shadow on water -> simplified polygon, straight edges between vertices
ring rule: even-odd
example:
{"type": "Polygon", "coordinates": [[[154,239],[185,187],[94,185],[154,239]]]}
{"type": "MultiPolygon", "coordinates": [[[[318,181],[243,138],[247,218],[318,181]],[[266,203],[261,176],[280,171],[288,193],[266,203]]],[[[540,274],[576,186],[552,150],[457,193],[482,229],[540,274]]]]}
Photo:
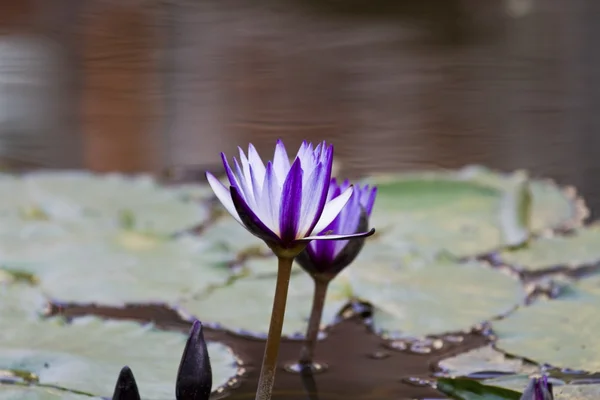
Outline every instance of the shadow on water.
{"type": "MultiPolygon", "coordinates": [[[[427,398],[444,397],[431,387],[432,368],[439,360],[483,345],[488,340],[480,333],[441,336],[429,353],[412,351],[409,346],[398,346],[373,334],[359,317],[355,316],[345,320],[329,330],[326,338],[318,343],[316,361],[327,364],[327,370],[313,374],[307,373],[294,373],[286,371],[285,366],[295,362],[300,350],[300,341],[289,339],[283,341],[280,352],[280,365],[275,385],[274,399],[330,400],[355,399],[373,400],[427,398]]],[[[264,347],[264,340],[243,337],[235,334],[205,327],[205,339],[218,341],[230,347],[243,363],[243,374],[232,384],[233,392],[225,391],[220,393],[230,399],[254,399],[264,347]]],[[[185,321],[174,311],[158,306],[130,306],[122,309],[90,306],[63,306],[53,308],[52,313],[70,318],[90,314],[117,319],[130,319],[154,323],[161,328],[177,330],[187,333],[191,324],[185,321]]],[[[222,396],[217,392],[217,398],[222,396]]]]}

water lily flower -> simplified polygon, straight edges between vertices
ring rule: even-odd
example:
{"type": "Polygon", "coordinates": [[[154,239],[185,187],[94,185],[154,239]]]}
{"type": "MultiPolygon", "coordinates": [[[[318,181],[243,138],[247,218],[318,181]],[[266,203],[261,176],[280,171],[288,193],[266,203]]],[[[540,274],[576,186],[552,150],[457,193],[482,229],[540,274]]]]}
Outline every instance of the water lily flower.
{"type": "Polygon", "coordinates": [[[552,383],[548,382],[547,376],[543,376],[540,378],[532,378],[529,383],[522,395],[520,400],[553,400],[553,388],[552,383]]]}
{"type": "Polygon", "coordinates": [[[270,400],[276,371],[290,277],[293,260],[313,240],[343,240],[360,238],[372,235],[374,231],[343,234],[332,234],[324,229],[330,225],[350,199],[354,189],[350,185],[336,197],[328,198],[333,159],[333,146],[322,142],[315,147],[304,141],[291,164],[283,144],[280,139],[276,145],[273,161],[264,164],[253,145],[249,145],[247,157],[240,148],[240,161],[234,158],[232,169],[225,155],[221,154],[229,184],[229,189],[213,175],[207,172],[207,179],[216,196],[232,216],[251,233],[265,241],[278,258],[278,272],[270,324],[256,396],[256,400],[270,400]]]}
{"type": "MultiPolygon", "coordinates": [[[[355,259],[364,245],[365,237],[352,240],[328,241],[316,241],[309,243],[305,249],[296,259],[301,267],[311,275],[315,284],[312,307],[306,334],[306,338],[300,352],[300,362],[302,369],[312,368],[315,348],[318,336],[329,283],[335,276],[355,259]]],[[[335,234],[341,234],[361,232],[368,229],[369,220],[375,201],[377,190],[366,185],[362,187],[356,185],[351,197],[337,217],[324,229],[335,234]]],[[[339,185],[334,177],[331,181],[328,193],[328,200],[334,199],[350,187],[350,183],[347,179],[339,185]]]]}
{"type": "Polygon", "coordinates": [[[187,342],[183,352],[176,380],[176,400],[208,400],[212,389],[212,372],[211,365],[206,343],[203,334],[201,321],[195,320],[191,328],[187,342]]]}
{"type": "Polygon", "coordinates": [[[328,191],[333,159],[333,146],[323,142],[314,147],[311,143],[303,142],[294,160],[290,163],[284,144],[280,139],[276,145],[273,161],[269,161],[266,166],[253,145],[249,145],[247,157],[239,148],[240,160],[233,158],[233,169],[230,165],[225,154],[221,154],[229,184],[229,189],[210,173],[206,174],[209,183],[217,197],[230,214],[251,233],[262,239],[277,253],[295,256],[312,240],[336,240],[364,236],[367,232],[355,232],[349,235],[319,235],[338,215],[352,194],[353,189],[350,185],[338,196],[328,201],[328,191]]]}
{"type": "Polygon", "coordinates": [[[128,366],[124,366],[121,370],[118,377],[113,394],[112,400],[140,400],[141,398],[138,389],[137,384],[132,371],[128,366]]]}
{"type": "MultiPolygon", "coordinates": [[[[300,266],[311,275],[331,279],[343,269],[353,262],[364,245],[366,237],[353,240],[325,241],[312,241],[296,259],[300,266]]],[[[355,185],[352,195],[340,213],[323,231],[337,234],[358,233],[368,231],[368,224],[376,198],[377,188],[366,185],[362,187],[355,185]]],[[[331,181],[328,193],[328,202],[336,198],[351,186],[349,181],[345,180],[340,185],[334,177],[331,181]]]]}

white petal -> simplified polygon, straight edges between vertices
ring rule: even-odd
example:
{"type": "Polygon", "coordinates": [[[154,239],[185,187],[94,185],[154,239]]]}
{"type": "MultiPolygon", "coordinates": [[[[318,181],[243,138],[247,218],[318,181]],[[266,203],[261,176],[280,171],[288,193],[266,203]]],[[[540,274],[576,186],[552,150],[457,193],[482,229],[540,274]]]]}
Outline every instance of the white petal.
{"type": "Polygon", "coordinates": [[[227,210],[239,223],[243,225],[241,220],[232,200],[230,192],[215,176],[208,172],[207,171],[206,175],[208,182],[216,196],[227,210]]]}
{"type": "Polygon", "coordinates": [[[254,174],[254,178],[258,183],[261,189],[262,187],[265,176],[265,171],[266,171],[264,163],[253,145],[249,144],[248,156],[250,164],[252,167],[254,174]]]}
{"type": "Polygon", "coordinates": [[[286,177],[290,169],[290,163],[289,158],[283,143],[278,139],[274,155],[273,164],[273,168],[276,178],[278,182],[279,186],[283,186],[286,177]]]}
{"type": "Polygon", "coordinates": [[[312,232],[318,234],[330,224],[337,216],[341,211],[351,197],[353,191],[353,187],[350,187],[337,197],[332,200],[325,205],[323,212],[319,220],[314,228],[312,232]]]}
{"type": "Polygon", "coordinates": [[[279,213],[282,188],[279,184],[275,175],[274,166],[271,164],[267,166],[265,179],[260,200],[261,206],[265,208],[261,211],[265,214],[263,221],[278,237],[280,233],[279,220],[279,213]]]}
{"type": "Polygon", "coordinates": [[[252,188],[252,184],[250,172],[250,164],[248,159],[241,148],[238,147],[240,155],[240,160],[242,164],[243,173],[243,177],[245,180],[247,187],[251,189],[252,188]]]}

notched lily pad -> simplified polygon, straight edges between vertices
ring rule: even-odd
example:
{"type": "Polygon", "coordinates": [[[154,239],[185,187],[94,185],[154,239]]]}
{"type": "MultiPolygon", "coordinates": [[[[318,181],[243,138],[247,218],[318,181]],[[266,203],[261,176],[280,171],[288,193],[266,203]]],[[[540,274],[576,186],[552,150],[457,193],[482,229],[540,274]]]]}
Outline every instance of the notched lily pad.
{"type": "MultiPolygon", "coordinates": [[[[187,337],[185,333],[157,330],[151,325],[143,325],[127,321],[106,321],[93,317],[80,317],[67,324],[61,319],[55,318],[26,325],[18,324],[18,328],[11,326],[11,321],[3,319],[0,324],[0,370],[14,370],[27,371],[35,375],[39,383],[111,398],[117,376],[122,366],[129,365],[134,372],[142,399],[165,399],[174,397],[176,377],[181,356],[187,337]]],[[[229,348],[219,343],[209,342],[208,349],[211,359],[213,378],[213,389],[223,385],[237,373],[237,361],[229,348]]]]}
{"type": "Polygon", "coordinates": [[[369,177],[366,182],[377,184],[379,188],[377,202],[372,218],[372,225],[378,228],[381,240],[390,242],[407,241],[415,244],[425,253],[433,251],[446,250],[458,256],[481,254],[524,239],[523,225],[529,226],[534,233],[551,228],[578,225],[583,218],[580,205],[571,195],[550,182],[534,180],[527,182],[531,195],[531,212],[529,224],[521,224],[518,207],[514,207],[515,219],[504,216],[507,193],[514,190],[514,177],[495,173],[481,167],[469,167],[458,171],[414,173],[369,177]]]}
{"type": "Polygon", "coordinates": [[[518,280],[501,272],[491,269],[487,264],[477,262],[459,263],[448,260],[431,261],[427,260],[410,262],[405,264],[373,262],[363,258],[361,254],[354,265],[343,272],[350,282],[354,296],[367,301],[374,306],[373,323],[376,330],[385,332],[393,336],[422,336],[432,334],[439,334],[467,329],[490,318],[507,313],[524,299],[524,291],[518,280]]]}
{"type": "Polygon", "coordinates": [[[600,261],[600,224],[595,224],[588,227],[576,230],[573,234],[566,236],[550,236],[539,238],[531,243],[526,247],[518,250],[512,251],[507,250],[500,253],[501,261],[525,270],[542,270],[558,266],[574,268],[583,265],[595,264],[600,261]]]}
{"type": "Polygon", "coordinates": [[[489,373],[493,372],[502,373],[519,373],[530,374],[539,372],[539,368],[535,365],[518,358],[509,358],[504,354],[494,349],[490,344],[443,360],[438,365],[448,376],[465,376],[478,373],[485,372],[489,373]]]}
{"type": "MultiPolygon", "coordinates": [[[[207,295],[184,300],[180,305],[184,312],[206,322],[217,323],[230,330],[255,336],[264,336],[268,330],[276,281],[276,275],[265,275],[258,277],[250,277],[239,279],[231,284],[213,291],[207,295]]],[[[287,336],[304,335],[310,313],[313,290],[312,279],[305,273],[292,274],[290,281],[286,311],[283,329],[283,334],[287,336]]],[[[341,278],[336,278],[330,285],[322,321],[323,326],[333,322],[338,313],[348,301],[351,295],[347,282],[341,278]]]]}
{"type": "Polygon", "coordinates": [[[597,314],[600,309],[600,277],[596,276],[580,281],[558,298],[553,300],[540,299],[528,307],[523,307],[502,320],[493,322],[492,327],[498,338],[497,347],[507,353],[527,358],[539,363],[546,363],[558,367],[596,372],[600,372],[600,348],[596,339],[597,334],[600,330],[600,319],[597,314]]]}
{"type": "Polygon", "coordinates": [[[214,285],[222,285],[229,279],[228,254],[216,250],[203,240],[194,236],[182,236],[172,239],[124,231],[116,235],[108,236],[97,241],[78,246],[40,263],[20,267],[35,273],[41,290],[55,301],[69,303],[121,306],[128,303],[162,303],[173,304],[184,297],[201,292],[214,285]]]}
{"type": "Polygon", "coordinates": [[[148,175],[130,176],[115,174],[98,175],[82,171],[43,171],[26,174],[19,178],[11,180],[7,178],[0,181],[19,201],[15,203],[0,206],[17,206],[18,214],[23,215],[23,206],[28,210],[36,210],[35,215],[44,215],[46,219],[57,221],[81,221],[81,223],[118,224],[123,223],[123,212],[129,215],[128,223],[136,230],[143,230],[159,234],[169,234],[181,231],[197,225],[206,220],[209,214],[208,208],[200,204],[189,194],[194,193],[188,186],[187,190],[175,189],[160,185],[155,179],[148,175]]]}

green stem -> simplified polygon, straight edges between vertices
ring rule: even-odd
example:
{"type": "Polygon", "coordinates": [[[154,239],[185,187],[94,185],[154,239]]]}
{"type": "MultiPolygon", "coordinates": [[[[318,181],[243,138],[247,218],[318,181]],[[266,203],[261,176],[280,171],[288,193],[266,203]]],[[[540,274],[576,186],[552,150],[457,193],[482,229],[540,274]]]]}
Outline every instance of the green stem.
{"type": "Polygon", "coordinates": [[[330,280],[317,277],[313,276],[315,288],[314,290],[312,308],[311,312],[305,340],[301,350],[299,363],[303,365],[311,365],[313,361],[315,349],[317,341],[328,287],[330,280]]]}
{"type": "Polygon", "coordinates": [[[293,258],[278,257],[278,272],[270,324],[257,391],[255,400],[270,400],[273,388],[278,358],[283,324],[284,320],[288,290],[291,273],[293,258]]]}

